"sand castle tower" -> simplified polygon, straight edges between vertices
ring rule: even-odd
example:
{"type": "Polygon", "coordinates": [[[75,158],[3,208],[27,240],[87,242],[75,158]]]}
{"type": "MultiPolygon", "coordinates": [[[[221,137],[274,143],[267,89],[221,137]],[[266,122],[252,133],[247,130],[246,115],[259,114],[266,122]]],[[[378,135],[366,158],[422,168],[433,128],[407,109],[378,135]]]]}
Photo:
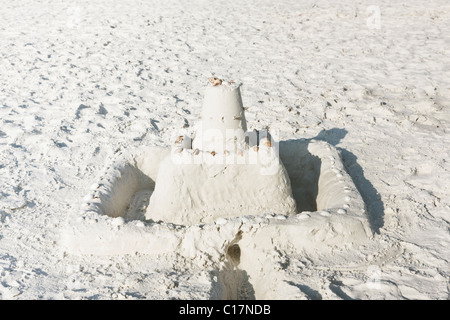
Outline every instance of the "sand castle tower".
{"type": "Polygon", "coordinates": [[[177,138],[171,152],[160,164],[155,186],[146,214],[146,219],[169,222],[177,224],[192,224],[212,222],[219,218],[227,218],[246,215],[255,215],[267,212],[288,215],[296,213],[296,205],[292,193],[289,177],[279,157],[275,144],[263,133],[258,136],[248,133],[240,89],[240,85],[213,78],[205,90],[201,121],[193,139],[182,135],[177,138]]]}
{"type": "Polygon", "coordinates": [[[200,125],[196,133],[196,138],[193,142],[193,148],[196,149],[218,153],[235,152],[239,150],[243,150],[248,146],[247,125],[239,85],[232,83],[225,83],[220,80],[211,79],[212,84],[206,88],[204,98],[200,125]]]}

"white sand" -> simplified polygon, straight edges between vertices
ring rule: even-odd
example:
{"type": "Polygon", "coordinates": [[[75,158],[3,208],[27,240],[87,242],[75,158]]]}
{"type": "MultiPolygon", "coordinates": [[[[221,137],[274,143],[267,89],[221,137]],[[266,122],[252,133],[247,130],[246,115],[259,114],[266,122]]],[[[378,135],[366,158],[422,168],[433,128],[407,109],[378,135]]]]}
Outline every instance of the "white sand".
{"type": "MultiPolygon", "coordinates": [[[[71,3],[22,1],[2,3],[0,32],[0,298],[4,299],[206,299],[227,297],[301,299],[448,299],[450,196],[449,141],[450,109],[450,5],[444,0],[425,1],[329,2],[321,1],[248,1],[215,3],[196,1],[185,5],[170,1],[119,1],[115,4],[102,0],[71,3]],[[282,141],[317,138],[324,140],[340,150],[346,170],[365,201],[373,239],[366,241],[360,228],[334,229],[325,222],[345,215],[327,211],[307,212],[288,218],[284,216],[245,217],[234,220],[220,220],[199,232],[199,227],[181,228],[175,225],[148,226],[141,221],[92,214],[93,229],[100,223],[117,232],[92,236],[94,240],[112,241],[119,232],[125,237],[140,231],[143,239],[154,246],[148,252],[127,253],[127,242],[120,242],[113,255],[69,253],[62,245],[70,236],[68,226],[79,224],[86,195],[91,195],[104,171],[124,152],[146,146],[167,146],[174,131],[189,130],[200,116],[204,81],[211,75],[241,80],[248,128],[280,130],[282,141]],[[323,222],[323,227],[310,233],[310,243],[299,243],[293,235],[323,222]],[[240,246],[241,256],[236,253],[235,243],[240,246]],[[181,244],[173,251],[172,243],[181,244]]],[[[138,249],[142,243],[128,243],[138,249]]]]}

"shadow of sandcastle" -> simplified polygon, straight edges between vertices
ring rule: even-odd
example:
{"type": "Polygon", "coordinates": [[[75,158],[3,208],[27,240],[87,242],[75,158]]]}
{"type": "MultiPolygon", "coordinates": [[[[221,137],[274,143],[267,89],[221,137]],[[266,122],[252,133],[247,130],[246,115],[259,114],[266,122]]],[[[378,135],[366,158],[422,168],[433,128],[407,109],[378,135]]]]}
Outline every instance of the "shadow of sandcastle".
{"type": "Polygon", "coordinates": [[[337,147],[340,142],[347,134],[347,130],[340,128],[335,128],[327,130],[322,130],[314,139],[325,141],[334,146],[340,153],[346,170],[349,174],[356,188],[361,195],[366,206],[367,217],[371,228],[373,232],[379,234],[384,224],[384,204],[380,197],[378,192],[370,181],[365,177],[363,168],[361,166],[358,162],[358,158],[351,152],[343,148],[337,147]]]}

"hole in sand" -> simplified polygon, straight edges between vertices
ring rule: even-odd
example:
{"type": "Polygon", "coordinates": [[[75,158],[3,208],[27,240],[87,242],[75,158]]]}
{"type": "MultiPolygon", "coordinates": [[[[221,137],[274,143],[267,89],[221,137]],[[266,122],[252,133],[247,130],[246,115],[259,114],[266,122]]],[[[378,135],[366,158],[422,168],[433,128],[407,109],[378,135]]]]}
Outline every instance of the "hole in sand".
{"type": "Polygon", "coordinates": [[[242,231],[239,231],[235,238],[230,242],[225,251],[226,260],[221,270],[217,271],[217,285],[212,295],[216,297],[215,298],[227,300],[255,300],[255,291],[253,286],[250,281],[250,277],[246,271],[239,268],[241,257],[241,249],[238,243],[236,243],[242,239],[242,231]]]}
{"type": "Polygon", "coordinates": [[[234,245],[230,245],[227,250],[227,257],[230,262],[236,267],[238,266],[240,262],[241,250],[238,244],[232,244],[234,245]]]}

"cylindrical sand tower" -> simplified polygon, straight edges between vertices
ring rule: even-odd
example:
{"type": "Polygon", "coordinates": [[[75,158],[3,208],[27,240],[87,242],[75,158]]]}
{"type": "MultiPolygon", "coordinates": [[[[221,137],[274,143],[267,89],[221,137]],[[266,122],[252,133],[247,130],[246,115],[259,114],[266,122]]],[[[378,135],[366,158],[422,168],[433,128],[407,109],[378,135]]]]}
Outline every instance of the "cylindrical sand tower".
{"type": "Polygon", "coordinates": [[[240,84],[222,82],[220,85],[211,85],[206,88],[205,92],[200,124],[193,142],[193,148],[209,152],[222,153],[226,151],[230,152],[234,152],[245,149],[246,139],[247,127],[240,89],[240,84]]]}

